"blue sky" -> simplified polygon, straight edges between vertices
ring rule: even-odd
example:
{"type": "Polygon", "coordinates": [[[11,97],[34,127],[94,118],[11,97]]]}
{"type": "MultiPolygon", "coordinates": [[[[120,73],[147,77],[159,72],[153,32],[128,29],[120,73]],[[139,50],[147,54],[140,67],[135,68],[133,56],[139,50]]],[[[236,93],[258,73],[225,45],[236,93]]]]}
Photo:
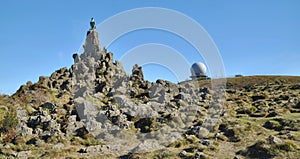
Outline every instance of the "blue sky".
{"type": "MultiPolygon", "coordinates": [[[[36,82],[41,75],[49,76],[53,72],[62,67],[70,67],[73,61],[72,54],[77,52],[85,38],[86,32],[89,28],[89,21],[92,16],[98,23],[120,12],[141,7],[161,7],[176,10],[196,20],[210,35],[216,44],[223,59],[227,76],[232,76],[236,74],[251,75],[300,75],[299,65],[300,57],[300,30],[300,1],[292,0],[250,0],[241,1],[237,0],[220,1],[196,0],[187,1],[171,0],[138,0],[116,1],[107,0],[83,1],[70,0],[60,1],[45,1],[31,0],[27,1],[3,0],[0,6],[0,51],[1,55],[0,62],[0,93],[10,94],[15,92],[20,86],[28,81],[36,82]]],[[[194,48],[185,41],[172,34],[155,30],[140,30],[124,36],[114,42],[108,50],[113,52],[116,60],[133,47],[146,43],[159,43],[170,46],[182,53],[190,63],[204,60],[196,52],[194,48]]],[[[163,78],[174,81],[174,76],[165,68],[147,64],[144,68],[145,77],[152,81],[158,78],[163,78]]]]}

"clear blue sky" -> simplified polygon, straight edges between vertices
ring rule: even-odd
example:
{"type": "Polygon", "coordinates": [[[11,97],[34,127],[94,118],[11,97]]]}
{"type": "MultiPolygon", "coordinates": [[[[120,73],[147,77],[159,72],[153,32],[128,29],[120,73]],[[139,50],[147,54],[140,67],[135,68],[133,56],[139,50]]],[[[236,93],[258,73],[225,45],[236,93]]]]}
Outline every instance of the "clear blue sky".
{"type": "MultiPolygon", "coordinates": [[[[183,13],[192,18],[202,25],[214,40],[220,52],[224,62],[227,76],[232,76],[236,74],[251,75],[300,75],[299,63],[300,59],[300,30],[300,1],[294,0],[247,0],[243,1],[237,0],[220,1],[196,0],[187,1],[171,0],[137,0],[115,1],[108,0],[82,1],[70,0],[54,1],[27,0],[29,1],[3,0],[0,4],[0,46],[1,50],[0,67],[0,93],[10,94],[15,92],[20,86],[28,81],[36,82],[41,75],[49,76],[52,72],[64,66],[70,67],[73,61],[72,54],[79,49],[89,28],[89,21],[92,16],[98,23],[120,12],[140,7],[161,7],[176,10],[183,13]]],[[[181,52],[186,52],[186,57],[189,62],[202,61],[201,57],[194,56],[195,49],[183,40],[171,34],[153,30],[137,31],[129,35],[124,36],[114,43],[108,50],[114,52],[116,59],[120,58],[124,53],[136,45],[152,42],[169,45],[181,52]]],[[[166,72],[163,68],[155,66],[145,66],[145,77],[151,80],[167,76],[171,78],[172,74],[166,72]]]]}

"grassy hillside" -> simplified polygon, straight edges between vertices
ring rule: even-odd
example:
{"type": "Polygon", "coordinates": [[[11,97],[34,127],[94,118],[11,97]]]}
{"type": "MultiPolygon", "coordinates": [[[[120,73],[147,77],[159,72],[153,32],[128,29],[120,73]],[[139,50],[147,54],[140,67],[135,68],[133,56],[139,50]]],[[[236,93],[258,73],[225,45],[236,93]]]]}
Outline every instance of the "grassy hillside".
{"type": "MultiPolygon", "coordinates": [[[[119,156],[115,154],[105,155],[88,156],[84,148],[97,145],[102,145],[102,143],[96,140],[83,129],[78,133],[67,137],[63,136],[59,136],[38,137],[33,134],[24,136],[16,129],[17,123],[24,119],[17,118],[16,114],[22,112],[17,110],[23,109],[28,116],[23,118],[31,122],[33,121],[33,116],[39,114],[49,114],[53,120],[54,118],[52,113],[54,113],[56,122],[61,125],[60,129],[64,134],[67,130],[66,127],[70,123],[72,114],[72,96],[68,91],[56,89],[49,89],[40,81],[36,84],[28,84],[12,96],[0,95],[0,158],[13,157],[34,157],[38,156],[43,157],[58,158],[63,157],[76,158],[80,157],[85,158],[93,157],[98,158],[187,158],[226,158],[231,159],[235,157],[240,159],[249,158],[263,158],[267,159],[276,158],[276,159],[287,158],[296,159],[300,157],[300,77],[296,76],[247,76],[247,77],[227,78],[226,98],[223,106],[224,112],[220,118],[220,122],[214,127],[214,130],[204,137],[199,137],[190,130],[182,134],[183,138],[170,144],[164,148],[149,152],[123,155],[119,156]],[[56,107],[55,112],[49,103],[53,103],[56,107]]],[[[33,131],[45,131],[49,128],[45,122],[39,125],[32,126],[33,131]]],[[[209,87],[212,81],[208,80],[202,80],[198,81],[199,87],[209,87]]],[[[110,99],[104,96],[101,104],[106,105],[110,99]]],[[[208,111],[208,105],[203,104],[203,109],[208,111]]],[[[204,122],[200,118],[195,120],[200,124],[204,122]]],[[[154,125],[146,125],[150,127],[147,131],[156,131],[151,129],[154,125]]],[[[136,96],[134,100],[140,100],[136,96]]],[[[184,82],[180,84],[190,83],[184,82]]]]}
{"type": "MultiPolygon", "coordinates": [[[[291,85],[300,83],[300,76],[266,76],[258,75],[256,76],[246,76],[238,77],[226,78],[226,88],[230,89],[233,88],[239,88],[258,85],[277,84],[282,84],[291,85]]],[[[198,83],[200,87],[210,87],[211,85],[211,80],[209,79],[205,80],[199,80],[198,83]]],[[[181,83],[186,83],[190,81],[185,81],[181,83]]]]}

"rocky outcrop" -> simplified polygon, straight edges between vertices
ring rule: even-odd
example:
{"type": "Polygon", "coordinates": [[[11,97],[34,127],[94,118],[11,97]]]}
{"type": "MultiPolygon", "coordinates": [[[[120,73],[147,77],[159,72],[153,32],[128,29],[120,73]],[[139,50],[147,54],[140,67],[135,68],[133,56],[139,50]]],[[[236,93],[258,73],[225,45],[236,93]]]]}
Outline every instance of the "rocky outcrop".
{"type": "Polygon", "coordinates": [[[136,80],[140,80],[143,81],[144,79],[143,70],[142,72],[142,67],[141,67],[136,64],[133,66],[131,80],[136,81],[136,80]]]}

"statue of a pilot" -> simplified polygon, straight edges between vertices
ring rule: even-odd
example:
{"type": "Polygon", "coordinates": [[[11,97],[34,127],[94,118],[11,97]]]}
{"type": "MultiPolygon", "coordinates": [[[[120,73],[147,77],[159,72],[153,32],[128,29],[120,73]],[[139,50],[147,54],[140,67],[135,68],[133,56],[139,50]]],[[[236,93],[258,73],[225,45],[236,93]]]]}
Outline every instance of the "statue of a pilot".
{"type": "Polygon", "coordinates": [[[96,24],[94,18],[91,18],[90,25],[91,29],[89,30],[95,30],[96,28],[96,24]]]}

